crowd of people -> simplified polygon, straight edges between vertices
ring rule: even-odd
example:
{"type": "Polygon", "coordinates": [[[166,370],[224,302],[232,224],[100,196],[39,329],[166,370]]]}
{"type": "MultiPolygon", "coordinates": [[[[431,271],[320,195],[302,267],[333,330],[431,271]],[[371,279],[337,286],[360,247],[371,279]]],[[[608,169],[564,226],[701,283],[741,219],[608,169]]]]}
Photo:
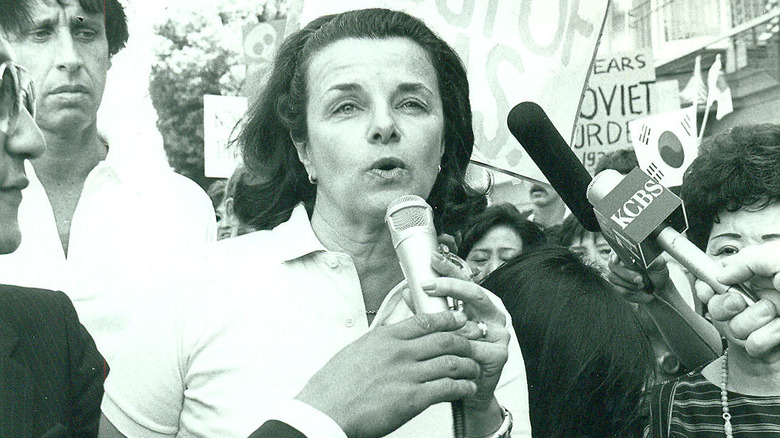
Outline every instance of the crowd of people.
{"type": "MultiPolygon", "coordinates": [[[[107,140],[96,124],[108,67],[129,36],[123,6],[116,0],[1,0],[0,5],[0,421],[0,436],[203,437],[627,437],[780,437],[780,124],[748,125],[708,138],[679,188],[687,209],[690,240],[718,263],[718,281],[727,285],[748,284],[760,300],[749,304],[738,292],[718,293],[665,256],[641,273],[617,260],[603,235],[582,229],[550,186],[536,184],[529,190],[534,212],[524,216],[511,204],[488,204],[487,191],[470,187],[465,174],[475,144],[466,70],[456,52],[418,18],[388,9],[356,10],[317,18],[283,41],[268,79],[239,136],[245,162],[213,197],[168,169],[127,166],[133,139],[107,140]],[[384,216],[390,202],[409,194],[427,199],[442,243],[429,262],[439,276],[421,285],[428,299],[450,302],[451,310],[433,314],[417,313],[384,216]],[[662,315],[675,317],[672,328],[656,323],[662,315]]],[[[635,165],[630,150],[606,157],[601,166],[625,173],[635,165]]]]}

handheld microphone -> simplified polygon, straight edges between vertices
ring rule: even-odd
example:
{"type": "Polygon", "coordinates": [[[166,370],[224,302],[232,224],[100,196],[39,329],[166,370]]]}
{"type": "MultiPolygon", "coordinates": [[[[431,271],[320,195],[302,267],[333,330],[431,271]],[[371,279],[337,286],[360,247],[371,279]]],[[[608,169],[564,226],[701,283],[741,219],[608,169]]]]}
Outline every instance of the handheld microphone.
{"type": "MultiPolygon", "coordinates": [[[[600,231],[624,263],[642,271],[662,250],[667,250],[674,258],[717,291],[723,291],[729,288],[716,281],[713,272],[718,265],[665,222],[671,216],[685,221],[684,210],[681,200],[660,185],[645,188],[643,184],[633,190],[615,191],[615,180],[608,171],[600,182],[594,180],[574,154],[541,108],[536,103],[524,102],[512,108],[507,120],[510,130],[540,169],[584,228],[590,231],[600,231]],[[595,210],[588,199],[588,192],[593,201],[611,197],[613,206],[619,205],[623,210],[617,217],[619,221],[635,222],[635,226],[642,226],[645,233],[634,233],[630,236],[614,232],[615,228],[607,221],[602,221],[603,216],[609,217],[617,211],[604,215],[595,210]],[[637,205],[653,203],[647,197],[660,190],[664,192],[664,204],[657,203],[651,208],[637,209],[637,205]],[[634,203],[626,210],[624,205],[633,199],[634,203]],[[657,244],[656,239],[662,234],[661,243],[657,244]],[[641,189],[649,193],[637,193],[641,189]],[[624,196],[622,202],[616,199],[624,196]]],[[[719,355],[705,340],[711,336],[693,324],[679,310],[665,300],[659,298],[650,301],[646,305],[649,315],[671,347],[680,346],[675,352],[686,366],[691,367],[709,362],[719,355]]],[[[642,180],[638,175],[634,175],[635,183],[642,180]]],[[[640,169],[634,170],[646,176],[640,169]]],[[[645,281],[646,286],[651,286],[649,281],[645,281]]]]}
{"type": "Polygon", "coordinates": [[[585,196],[586,190],[592,179],[590,174],[585,168],[549,119],[543,109],[537,104],[533,102],[522,102],[514,107],[509,113],[507,119],[507,124],[510,131],[529,155],[570,210],[584,228],[591,232],[600,231],[599,224],[594,214],[593,209],[585,196]]]}
{"type": "Polygon", "coordinates": [[[660,199],[654,195],[649,202],[640,192],[651,179],[640,170],[636,169],[631,184],[635,190],[623,189],[620,195],[626,198],[619,202],[613,199],[615,211],[606,216],[618,213],[616,209],[636,196],[633,206],[617,215],[618,220],[625,224],[627,219],[634,219],[632,227],[645,231],[644,235],[620,233],[615,232],[617,224],[610,220],[605,220],[592,208],[615,190],[620,181],[629,181],[613,170],[602,172],[593,179],[538,104],[531,102],[522,102],[511,110],[507,119],[510,132],[515,136],[581,224],[589,231],[601,231],[624,263],[645,269],[662,251],[666,251],[683,266],[719,293],[731,290],[742,294],[749,304],[756,301],[749,290],[740,286],[726,286],[716,280],[717,264],[681,234],[687,226],[682,200],[661,185],[653,182],[652,190],[664,192],[660,199]],[[626,257],[627,248],[634,248],[633,257],[626,257]],[[641,206],[645,202],[649,204],[649,209],[641,206]],[[678,230],[671,227],[669,223],[675,223],[678,230]]]}
{"type": "Polygon", "coordinates": [[[664,250],[698,278],[708,284],[717,293],[721,294],[733,291],[739,293],[750,306],[758,300],[751,290],[740,285],[724,285],[716,280],[718,264],[681,234],[687,227],[682,201],[668,189],[653,180],[638,168],[634,168],[626,177],[611,169],[604,170],[595,177],[585,193],[589,201],[593,204],[604,235],[607,240],[614,240],[618,246],[617,250],[627,251],[627,257],[636,264],[641,260],[645,268],[664,250]]]}
{"type": "Polygon", "coordinates": [[[438,277],[436,273],[431,266],[432,255],[437,251],[438,243],[433,221],[433,213],[431,208],[424,199],[415,195],[404,195],[391,202],[387,209],[385,217],[402,270],[407,281],[415,308],[415,313],[436,313],[449,310],[447,299],[443,297],[431,297],[424,292],[421,285],[438,277]]]}

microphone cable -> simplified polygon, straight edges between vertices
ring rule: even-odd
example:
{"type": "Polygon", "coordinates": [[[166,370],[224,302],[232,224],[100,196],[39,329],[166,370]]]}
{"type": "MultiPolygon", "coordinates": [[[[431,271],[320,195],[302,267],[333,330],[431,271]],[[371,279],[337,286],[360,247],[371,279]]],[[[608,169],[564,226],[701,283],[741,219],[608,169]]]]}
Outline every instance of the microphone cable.
{"type": "Polygon", "coordinates": [[[454,438],[465,438],[465,424],[464,411],[463,400],[456,400],[451,402],[453,423],[453,434],[454,438]]]}
{"type": "MultiPolygon", "coordinates": [[[[453,423],[453,438],[465,438],[465,414],[463,400],[456,400],[451,402],[451,406],[453,423]]],[[[444,245],[439,245],[439,253],[441,254],[452,263],[459,267],[464,273],[465,277],[472,278],[473,274],[467,262],[452,252],[444,245]]],[[[458,300],[451,300],[451,307],[455,310],[461,309],[463,303],[458,300]]]]}

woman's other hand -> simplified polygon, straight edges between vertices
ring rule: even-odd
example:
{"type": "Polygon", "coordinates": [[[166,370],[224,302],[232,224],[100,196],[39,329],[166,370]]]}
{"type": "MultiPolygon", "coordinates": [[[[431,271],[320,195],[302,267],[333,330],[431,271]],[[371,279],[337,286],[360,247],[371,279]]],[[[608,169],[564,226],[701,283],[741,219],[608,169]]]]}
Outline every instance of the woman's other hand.
{"type": "Polygon", "coordinates": [[[729,285],[746,283],[760,296],[765,297],[749,307],[742,296],[735,292],[724,294],[716,294],[711,287],[702,281],[696,281],[695,287],[698,298],[707,306],[711,317],[717,321],[726,322],[730,331],[737,340],[743,341],[748,354],[756,358],[771,362],[780,361],[780,320],[776,303],[766,297],[777,297],[780,293],[780,240],[746,247],[737,253],[722,260],[723,267],[717,278],[721,283],[729,285]]]}
{"type": "Polygon", "coordinates": [[[664,292],[667,287],[672,286],[669,275],[669,269],[666,261],[663,257],[659,257],[649,265],[644,276],[639,272],[629,268],[613,253],[608,264],[609,270],[607,274],[607,279],[615,286],[617,291],[627,300],[634,303],[643,304],[655,299],[655,294],[664,292]],[[652,288],[652,292],[648,292],[645,288],[645,281],[650,281],[652,288]]]}

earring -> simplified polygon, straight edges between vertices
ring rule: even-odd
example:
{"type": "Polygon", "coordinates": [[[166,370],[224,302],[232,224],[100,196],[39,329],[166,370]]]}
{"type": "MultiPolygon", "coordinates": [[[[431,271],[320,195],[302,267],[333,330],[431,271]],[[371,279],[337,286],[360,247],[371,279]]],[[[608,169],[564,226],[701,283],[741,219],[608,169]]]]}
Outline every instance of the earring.
{"type": "Polygon", "coordinates": [[[317,184],[317,178],[310,174],[308,174],[308,182],[309,180],[310,184],[315,185],[317,184]]]}
{"type": "Polygon", "coordinates": [[[437,169],[437,173],[441,173],[442,168],[440,164],[437,167],[438,171],[437,169]]]}

